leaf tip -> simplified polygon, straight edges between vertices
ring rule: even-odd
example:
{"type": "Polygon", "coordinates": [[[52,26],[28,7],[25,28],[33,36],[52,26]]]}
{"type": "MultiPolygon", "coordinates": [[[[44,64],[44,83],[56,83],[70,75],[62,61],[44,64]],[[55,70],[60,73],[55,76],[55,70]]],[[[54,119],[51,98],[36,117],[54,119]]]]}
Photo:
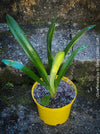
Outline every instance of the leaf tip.
{"type": "Polygon", "coordinates": [[[6,59],[2,59],[2,63],[3,61],[5,64],[6,59]]]}
{"type": "Polygon", "coordinates": [[[88,27],[88,31],[89,30],[95,27],[97,25],[92,25],[88,27]]]}
{"type": "Polygon", "coordinates": [[[2,59],[2,62],[5,62],[6,59],[2,59]]]}

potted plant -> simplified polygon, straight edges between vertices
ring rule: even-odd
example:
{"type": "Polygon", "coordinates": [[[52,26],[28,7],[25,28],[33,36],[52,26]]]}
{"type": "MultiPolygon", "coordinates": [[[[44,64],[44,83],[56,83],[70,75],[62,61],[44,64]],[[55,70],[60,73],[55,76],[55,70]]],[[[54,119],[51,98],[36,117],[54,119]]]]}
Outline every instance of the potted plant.
{"type": "MultiPolygon", "coordinates": [[[[2,60],[6,65],[14,67],[18,69],[19,69],[25,73],[35,81],[36,81],[32,88],[32,96],[34,100],[37,105],[40,117],[46,124],[51,125],[55,125],[64,123],[68,118],[70,113],[71,106],[74,101],[76,97],[77,92],[76,87],[72,81],[65,77],[64,76],[65,73],[74,58],[79,52],[85,48],[86,48],[86,45],[84,45],[78,48],[74,51],[71,54],[66,60],[62,66],[60,69],[60,67],[65,57],[68,53],[69,51],[76,42],[84,33],[90,29],[92,29],[95,25],[90,26],[85,28],[78,33],[69,43],[64,50],[65,51],[59,51],[53,58],[51,50],[53,36],[55,28],[55,24],[57,17],[54,18],[49,28],[47,36],[47,53],[49,70],[49,74],[47,74],[47,72],[38,54],[35,49],[30,42],[22,30],[14,19],[9,15],[7,15],[6,18],[7,19],[7,23],[11,31],[25,52],[33,63],[36,69],[39,73],[41,78],[40,78],[30,69],[26,66],[18,62],[10,60],[4,59],[2,60]],[[56,107],[52,108],[53,107],[48,107],[51,102],[55,102],[55,99],[58,94],[58,90],[59,84],[62,80],[64,83],[62,84],[67,84],[68,88],[68,92],[72,92],[72,94],[74,94],[72,98],[71,97],[66,95],[65,97],[66,99],[68,97],[72,99],[67,103],[60,107],[56,107]],[[36,98],[37,93],[40,92],[40,96],[42,94],[42,90],[44,89],[39,90],[37,89],[39,85],[40,82],[40,87],[42,84],[42,88],[46,87],[46,94],[44,94],[41,98],[37,97],[41,100],[40,101],[39,103],[38,100],[36,98]],[[58,76],[57,74],[58,72],[58,76]]],[[[67,91],[64,89],[59,89],[61,90],[60,93],[64,92],[63,94],[65,95],[67,91]]],[[[62,97],[64,96],[59,96],[59,98],[62,97]]],[[[58,104],[60,103],[59,101],[58,104]]]]}

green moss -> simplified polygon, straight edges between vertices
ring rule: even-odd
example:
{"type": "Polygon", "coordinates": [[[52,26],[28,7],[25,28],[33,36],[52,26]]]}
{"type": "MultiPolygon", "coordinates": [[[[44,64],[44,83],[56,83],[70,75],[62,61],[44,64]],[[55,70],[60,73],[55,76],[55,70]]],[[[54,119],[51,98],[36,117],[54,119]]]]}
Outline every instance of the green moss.
{"type": "Polygon", "coordinates": [[[28,85],[26,84],[22,84],[21,89],[23,90],[27,90],[28,89],[28,85]]]}
{"type": "Polygon", "coordinates": [[[9,31],[5,31],[0,33],[0,37],[4,37],[5,35],[9,36],[7,35],[11,35],[13,34],[9,31]]]}
{"type": "Polygon", "coordinates": [[[79,21],[75,23],[77,23],[80,27],[82,27],[86,25],[86,23],[79,21]]]}
{"type": "Polygon", "coordinates": [[[0,48],[0,55],[7,51],[7,49],[5,48],[0,48]]]}
{"type": "Polygon", "coordinates": [[[85,72],[85,76],[80,77],[78,78],[78,82],[82,84],[80,85],[84,85],[86,80],[87,80],[88,76],[88,74],[89,73],[85,72]]]}
{"type": "Polygon", "coordinates": [[[31,24],[34,26],[41,26],[45,24],[45,21],[41,20],[34,20],[36,21],[31,21],[31,24]]]}
{"type": "Polygon", "coordinates": [[[7,105],[8,104],[7,97],[8,96],[3,95],[5,96],[1,96],[1,100],[3,104],[3,105],[7,105]]]}
{"type": "Polygon", "coordinates": [[[10,82],[8,82],[7,81],[6,86],[11,87],[13,88],[14,86],[14,84],[10,82]]]}
{"type": "Polygon", "coordinates": [[[96,67],[96,62],[87,62],[89,61],[83,62],[78,62],[78,61],[74,63],[74,74],[73,74],[75,79],[77,80],[82,77],[86,77],[86,75],[92,75],[90,74],[95,75],[96,75],[96,69],[95,71],[96,67]]]}
{"type": "Polygon", "coordinates": [[[16,104],[25,105],[30,105],[32,102],[31,98],[31,94],[30,93],[28,94],[27,92],[24,92],[20,94],[20,92],[18,96],[18,94],[15,96],[16,104]]]}

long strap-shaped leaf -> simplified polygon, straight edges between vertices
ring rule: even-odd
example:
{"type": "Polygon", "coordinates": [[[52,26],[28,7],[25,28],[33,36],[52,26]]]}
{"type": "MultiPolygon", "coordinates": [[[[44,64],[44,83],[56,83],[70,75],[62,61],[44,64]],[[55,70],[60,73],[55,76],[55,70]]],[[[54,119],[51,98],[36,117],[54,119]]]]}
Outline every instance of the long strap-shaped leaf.
{"type": "Polygon", "coordinates": [[[53,20],[49,28],[47,36],[47,53],[48,59],[49,71],[50,71],[52,66],[53,58],[51,51],[51,48],[53,36],[55,28],[55,22],[57,18],[57,15],[53,20]]]}
{"type": "Polygon", "coordinates": [[[55,84],[56,90],[58,86],[61,79],[70,65],[75,56],[82,50],[87,47],[85,46],[87,45],[84,45],[80,47],[75,50],[67,59],[60,70],[56,81],[55,84]]]}
{"type": "Polygon", "coordinates": [[[36,68],[45,82],[48,84],[48,77],[45,69],[43,64],[42,63],[40,58],[38,54],[28,39],[25,34],[14,19],[9,15],[7,15],[6,19],[7,17],[7,23],[11,31],[21,46],[24,50],[25,52],[34,64],[36,68]]]}
{"type": "Polygon", "coordinates": [[[61,64],[64,58],[65,54],[65,52],[63,51],[61,51],[57,53],[55,57],[53,62],[52,67],[50,74],[50,84],[51,88],[53,91],[54,94],[56,90],[54,84],[55,78],[61,64]]]}
{"type": "Polygon", "coordinates": [[[31,70],[26,66],[18,62],[11,60],[3,59],[2,62],[9,66],[15,67],[16,68],[22,71],[30,77],[35,81],[36,81],[45,86],[46,86],[44,82],[31,70]]]}
{"type": "Polygon", "coordinates": [[[82,30],[77,34],[75,34],[77,35],[73,37],[73,38],[69,43],[64,50],[65,52],[65,57],[67,55],[69,51],[73,46],[80,38],[84,33],[91,29],[95,27],[95,25],[90,25],[92,26],[87,27],[82,30]]]}

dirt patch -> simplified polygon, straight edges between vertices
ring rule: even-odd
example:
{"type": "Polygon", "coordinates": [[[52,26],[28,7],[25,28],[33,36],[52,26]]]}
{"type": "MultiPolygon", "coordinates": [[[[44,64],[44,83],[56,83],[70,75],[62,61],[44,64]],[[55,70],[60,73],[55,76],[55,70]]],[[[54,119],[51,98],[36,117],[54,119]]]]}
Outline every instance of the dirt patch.
{"type": "Polygon", "coordinates": [[[73,20],[74,22],[78,20],[79,22],[81,19],[81,22],[100,21],[100,10],[99,5],[100,7],[100,1],[98,0],[90,0],[92,1],[84,0],[66,0],[50,0],[52,1],[46,0],[45,1],[43,0],[23,0],[1,0],[0,3],[0,22],[5,22],[6,18],[6,14],[8,13],[13,16],[22,23],[32,22],[36,20],[48,22],[52,20],[52,18],[59,14],[61,15],[60,19],[61,23],[63,21],[69,20],[73,20]]]}

